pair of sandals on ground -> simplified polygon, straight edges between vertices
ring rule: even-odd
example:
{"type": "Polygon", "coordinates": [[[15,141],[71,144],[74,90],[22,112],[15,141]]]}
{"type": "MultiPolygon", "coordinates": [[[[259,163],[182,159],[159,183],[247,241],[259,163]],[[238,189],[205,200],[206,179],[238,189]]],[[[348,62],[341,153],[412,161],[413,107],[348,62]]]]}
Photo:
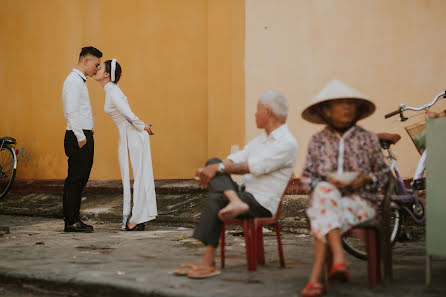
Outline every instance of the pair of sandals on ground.
{"type": "MultiPolygon", "coordinates": [[[[186,276],[193,279],[202,279],[211,277],[219,275],[221,272],[217,270],[216,266],[208,266],[196,265],[189,263],[182,263],[179,268],[173,271],[173,274],[177,276],[186,276]]],[[[338,263],[331,268],[328,277],[328,282],[331,286],[336,282],[344,283],[350,280],[350,275],[347,268],[346,264],[342,263],[338,263]]],[[[302,297],[317,297],[327,292],[327,289],[325,285],[321,283],[308,283],[305,287],[301,294],[302,297]]]]}
{"type": "MultiPolygon", "coordinates": [[[[337,263],[331,268],[328,274],[328,281],[329,285],[333,285],[337,282],[340,283],[344,283],[350,280],[350,275],[348,271],[347,264],[343,263],[337,263]]],[[[327,286],[322,283],[307,283],[304,289],[302,290],[301,295],[303,297],[317,297],[321,296],[327,292],[327,286]]]]}

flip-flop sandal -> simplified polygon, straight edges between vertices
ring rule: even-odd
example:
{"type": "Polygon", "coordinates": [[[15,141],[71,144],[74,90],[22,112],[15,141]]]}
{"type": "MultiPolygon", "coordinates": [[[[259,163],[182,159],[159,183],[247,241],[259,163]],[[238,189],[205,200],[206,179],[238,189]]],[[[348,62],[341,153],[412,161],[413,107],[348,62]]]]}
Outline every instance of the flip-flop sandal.
{"type": "Polygon", "coordinates": [[[198,266],[190,263],[184,263],[180,265],[180,268],[175,269],[173,272],[174,275],[177,276],[187,276],[189,271],[190,271],[196,268],[198,266]]]}
{"type": "Polygon", "coordinates": [[[301,296],[304,297],[317,297],[321,296],[326,293],[326,286],[322,284],[316,283],[307,283],[304,289],[301,293],[301,296]]]}
{"type": "Polygon", "coordinates": [[[187,275],[189,278],[196,279],[203,279],[212,277],[220,274],[222,273],[218,270],[217,270],[215,266],[196,266],[196,267],[189,271],[187,275]]]}
{"type": "Polygon", "coordinates": [[[344,263],[336,263],[332,268],[329,273],[328,278],[329,283],[332,284],[335,282],[339,282],[344,283],[350,280],[350,275],[348,271],[347,265],[344,263]]]}

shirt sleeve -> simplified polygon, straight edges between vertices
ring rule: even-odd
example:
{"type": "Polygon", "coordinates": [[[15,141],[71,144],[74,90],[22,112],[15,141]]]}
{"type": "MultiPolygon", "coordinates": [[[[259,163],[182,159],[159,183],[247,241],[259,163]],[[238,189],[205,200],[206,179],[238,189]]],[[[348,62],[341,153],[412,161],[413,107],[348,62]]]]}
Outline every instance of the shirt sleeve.
{"type": "Polygon", "coordinates": [[[288,167],[292,167],[295,163],[297,150],[297,142],[287,141],[285,142],[280,142],[268,148],[267,152],[256,154],[249,154],[247,161],[250,173],[255,176],[258,176],[270,173],[282,168],[288,167]]]}
{"type": "Polygon", "coordinates": [[[227,159],[231,160],[235,163],[240,163],[247,162],[248,160],[248,155],[249,147],[250,143],[247,143],[243,149],[228,156],[227,159]]]}
{"type": "Polygon", "coordinates": [[[136,129],[140,131],[144,131],[145,123],[140,120],[132,111],[125,97],[124,98],[120,96],[113,94],[111,97],[111,101],[126,119],[129,123],[133,125],[136,129]]]}
{"type": "Polygon", "coordinates": [[[62,94],[63,100],[64,111],[67,121],[75,135],[78,141],[82,141],[86,139],[80,124],[80,105],[81,91],[82,87],[81,82],[74,81],[70,81],[64,86],[62,94]]]}

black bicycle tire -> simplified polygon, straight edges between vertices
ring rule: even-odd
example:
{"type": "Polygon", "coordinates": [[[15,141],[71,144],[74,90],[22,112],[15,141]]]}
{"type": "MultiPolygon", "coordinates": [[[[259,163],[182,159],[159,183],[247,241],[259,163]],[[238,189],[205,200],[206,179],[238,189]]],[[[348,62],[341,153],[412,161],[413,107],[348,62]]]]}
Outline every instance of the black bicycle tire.
{"type": "Polygon", "coordinates": [[[342,241],[342,245],[345,251],[346,251],[351,255],[358,259],[363,260],[367,260],[367,254],[365,254],[361,252],[354,248],[346,242],[344,238],[342,238],[341,241],[342,241]]]}
{"type": "Polygon", "coordinates": [[[416,219],[425,221],[425,214],[426,210],[425,205],[423,201],[421,199],[417,198],[418,199],[420,204],[422,208],[422,214],[420,215],[418,215],[414,212],[416,211],[412,211],[413,216],[414,215],[416,219]]]}
{"type": "MultiPolygon", "coordinates": [[[[350,245],[346,242],[344,237],[341,238],[341,239],[344,250],[356,258],[362,260],[367,260],[367,257],[368,258],[366,253],[359,250],[350,245]]],[[[393,248],[395,244],[396,244],[399,232],[400,232],[401,228],[401,221],[402,211],[398,209],[394,209],[398,214],[398,223],[392,227],[392,235],[396,227],[396,231],[395,234],[391,240],[391,244],[393,248]]]]}
{"type": "MultiPolygon", "coordinates": [[[[401,228],[401,226],[403,222],[403,212],[400,206],[397,206],[400,208],[396,208],[394,209],[399,211],[397,211],[398,215],[398,219],[399,217],[397,228],[395,234],[394,233],[394,229],[395,227],[392,228],[392,232],[393,236],[391,234],[391,244],[393,248],[398,240],[398,239],[401,228]]],[[[389,182],[394,184],[390,187],[392,187],[394,193],[390,194],[400,195],[404,193],[399,182],[393,173],[391,179],[389,182]]],[[[393,203],[398,204],[395,202],[390,202],[393,203]]]]}
{"type": "Polygon", "coordinates": [[[11,177],[8,184],[3,192],[4,193],[0,193],[0,200],[4,199],[8,193],[11,188],[14,181],[15,180],[16,172],[17,157],[15,153],[14,148],[8,145],[6,145],[0,150],[3,150],[8,149],[11,154],[13,158],[14,164],[13,171],[11,177]]]}

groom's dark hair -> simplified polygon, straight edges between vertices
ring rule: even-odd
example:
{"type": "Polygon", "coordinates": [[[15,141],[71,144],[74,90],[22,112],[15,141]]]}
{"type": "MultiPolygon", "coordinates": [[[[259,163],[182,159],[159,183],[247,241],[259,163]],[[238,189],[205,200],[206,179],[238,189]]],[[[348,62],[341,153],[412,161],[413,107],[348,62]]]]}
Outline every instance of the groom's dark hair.
{"type": "Polygon", "coordinates": [[[94,57],[101,58],[102,56],[102,52],[96,48],[91,46],[86,46],[88,47],[83,47],[79,55],[79,60],[81,60],[81,58],[86,56],[89,55],[96,56],[94,57]]]}
{"type": "MultiPolygon", "coordinates": [[[[116,61],[115,77],[115,81],[112,82],[117,84],[121,76],[122,70],[122,69],[119,63],[117,62],[116,61]]],[[[111,74],[111,64],[112,60],[108,60],[104,62],[105,66],[105,72],[111,74]]]]}

